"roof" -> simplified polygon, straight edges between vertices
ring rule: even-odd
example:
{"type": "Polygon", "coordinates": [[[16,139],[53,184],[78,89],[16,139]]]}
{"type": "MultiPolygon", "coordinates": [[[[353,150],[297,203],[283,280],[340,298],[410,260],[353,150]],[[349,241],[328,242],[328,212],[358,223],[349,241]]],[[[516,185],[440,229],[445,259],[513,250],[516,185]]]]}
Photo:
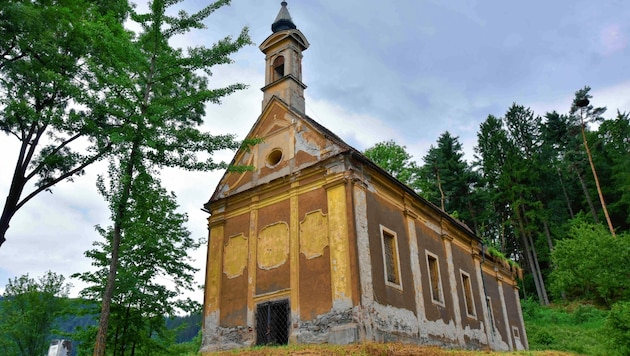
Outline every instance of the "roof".
{"type": "Polygon", "coordinates": [[[296,29],[297,27],[293,22],[290,14],[287,8],[287,1],[282,1],[280,10],[274,22],[271,26],[272,32],[274,33],[286,30],[296,29]]]}
{"type": "Polygon", "coordinates": [[[473,231],[465,224],[444,211],[426,199],[421,196],[416,192],[383,169],[358,150],[348,144],[331,131],[313,119],[306,115],[302,115],[303,119],[319,130],[326,138],[343,147],[357,160],[383,175],[393,182],[411,196],[420,201],[442,216],[457,226],[459,226],[471,237],[478,241],[481,241],[479,237],[475,235],[473,231]]]}

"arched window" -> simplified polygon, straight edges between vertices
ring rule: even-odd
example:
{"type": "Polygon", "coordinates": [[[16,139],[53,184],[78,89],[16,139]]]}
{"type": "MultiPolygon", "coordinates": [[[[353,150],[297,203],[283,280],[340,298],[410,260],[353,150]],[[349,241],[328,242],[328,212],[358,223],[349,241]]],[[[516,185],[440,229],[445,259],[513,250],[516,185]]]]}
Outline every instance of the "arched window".
{"type": "Polygon", "coordinates": [[[284,76],[284,58],[283,56],[279,56],[274,59],[272,66],[273,70],[273,80],[271,81],[276,81],[284,76]]]}

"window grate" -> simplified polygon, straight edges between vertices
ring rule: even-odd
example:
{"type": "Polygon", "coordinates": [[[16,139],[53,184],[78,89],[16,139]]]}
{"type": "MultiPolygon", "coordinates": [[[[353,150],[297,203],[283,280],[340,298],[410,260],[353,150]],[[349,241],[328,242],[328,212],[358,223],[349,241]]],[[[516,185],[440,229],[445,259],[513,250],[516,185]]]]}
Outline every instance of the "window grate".
{"type": "Polygon", "coordinates": [[[290,309],[288,300],[283,300],[279,301],[271,301],[257,305],[256,316],[256,326],[257,338],[256,345],[284,345],[288,344],[290,324],[290,309]]]}

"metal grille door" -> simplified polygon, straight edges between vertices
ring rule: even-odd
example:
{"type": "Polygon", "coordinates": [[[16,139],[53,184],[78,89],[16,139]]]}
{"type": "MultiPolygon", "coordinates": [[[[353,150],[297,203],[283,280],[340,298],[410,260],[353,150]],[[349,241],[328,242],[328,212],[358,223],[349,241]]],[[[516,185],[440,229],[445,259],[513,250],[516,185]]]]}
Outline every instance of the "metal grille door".
{"type": "Polygon", "coordinates": [[[257,338],[256,345],[283,345],[288,344],[290,321],[290,309],[288,300],[282,300],[263,303],[257,305],[256,316],[256,326],[257,338]]]}

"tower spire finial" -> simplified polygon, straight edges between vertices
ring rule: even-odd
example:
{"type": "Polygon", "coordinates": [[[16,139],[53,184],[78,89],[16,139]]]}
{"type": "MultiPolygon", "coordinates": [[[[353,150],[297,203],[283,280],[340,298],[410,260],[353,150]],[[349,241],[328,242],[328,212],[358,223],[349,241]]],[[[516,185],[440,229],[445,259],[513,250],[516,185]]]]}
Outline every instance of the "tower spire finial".
{"type": "Polygon", "coordinates": [[[271,27],[273,33],[286,30],[295,29],[298,27],[294,24],[287,8],[287,2],[282,0],[281,4],[281,8],[274,22],[271,27]]]}

